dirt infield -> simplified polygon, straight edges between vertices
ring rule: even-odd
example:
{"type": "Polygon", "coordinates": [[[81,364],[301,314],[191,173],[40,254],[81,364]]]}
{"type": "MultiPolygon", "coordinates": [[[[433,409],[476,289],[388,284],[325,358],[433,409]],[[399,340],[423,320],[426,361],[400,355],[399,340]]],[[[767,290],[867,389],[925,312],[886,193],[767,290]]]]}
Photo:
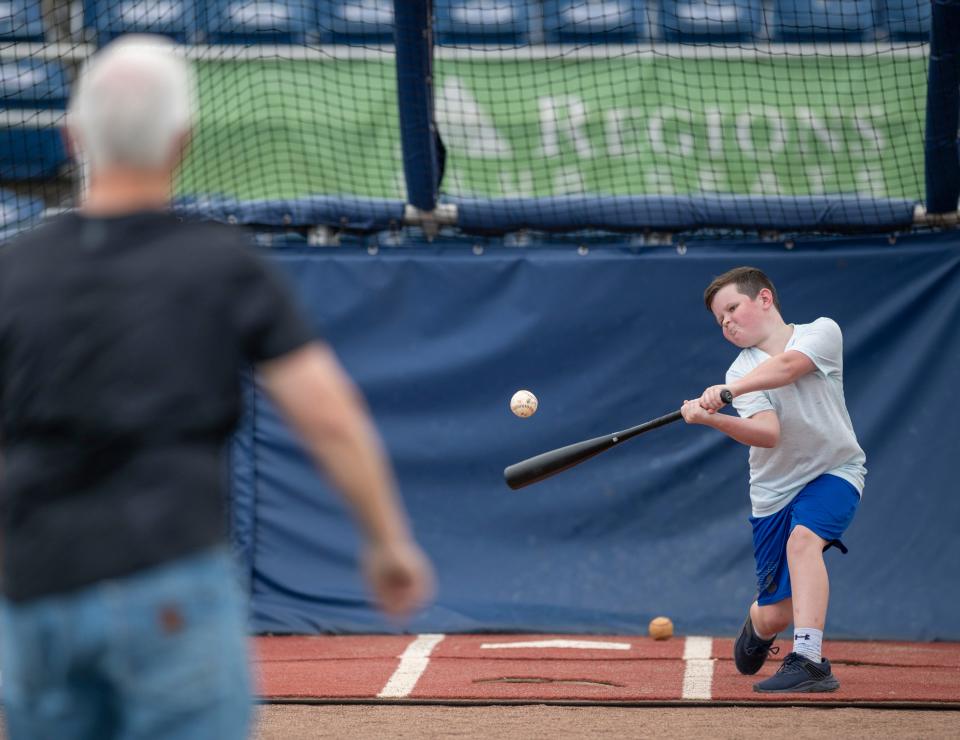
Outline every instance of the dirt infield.
{"type": "MultiPolygon", "coordinates": [[[[322,738],[391,738],[395,740],[425,740],[431,738],[483,738],[487,740],[559,740],[563,738],[709,738],[713,739],[790,737],[801,740],[835,736],[849,739],[886,737],[935,739],[960,738],[960,711],[831,709],[821,708],[740,708],[732,707],[644,708],[547,706],[543,705],[466,707],[345,705],[285,705],[260,705],[253,740],[310,740],[322,738]]],[[[6,740],[3,717],[0,711],[0,740],[6,740]]]]}
{"type": "Polygon", "coordinates": [[[452,707],[422,706],[266,705],[261,707],[255,740],[305,740],[317,738],[391,738],[399,740],[434,738],[483,738],[491,740],[558,740],[562,738],[765,738],[787,737],[800,739],[832,737],[853,738],[960,738],[960,711],[929,711],[804,708],[743,708],[727,707],[653,708],[530,706],[452,707]]]}
{"type": "MultiPolygon", "coordinates": [[[[765,738],[787,737],[802,740],[835,736],[853,740],[881,737],[943,739],[960,737],[960,711],[929,711],[798,708],[649,708],[528,706],[463,707],[412,706],[268,705],[260,706],[253,740],[310,740],[326,738],[390,738],[394,740],[427,740],[431,738],[483,738],[487,740],[560,740],[564,738],[621,738],[625,740],[653,738],[765,738]]],[[[7,740],[2,717],[0,712],[0,740],[7,740]]]]}

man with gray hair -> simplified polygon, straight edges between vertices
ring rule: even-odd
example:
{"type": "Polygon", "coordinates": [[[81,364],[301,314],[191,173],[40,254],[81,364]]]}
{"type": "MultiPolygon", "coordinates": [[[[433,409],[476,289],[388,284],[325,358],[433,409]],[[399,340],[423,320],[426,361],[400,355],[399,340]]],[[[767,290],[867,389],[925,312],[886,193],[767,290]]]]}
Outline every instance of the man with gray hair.
{"type": "Polygon", "coordinates": [[[68,113],[68,131],[87,182],[79,211],[58,216],[0,250],[0,434],[2,439],[0,657],[5,718],[10,738],[242,738],[251,718],[245,606],[226,546],[222,450],[240,415],[240,368],[253,363],[261,383],[356,514],[365,538],[364,571],[374,596],[386,613],[405,615],[420,607],[432,592],[431,566],[413,540],[387,461],[362,400],[328,346],[315,338],[279,280],[248,246],[241,231],[219,224],[182,223],[168,213],[173,175],[190,132],[194,106],[190,69],[162,38],[128,37],[109,46],[84,68],[68,113]]]}

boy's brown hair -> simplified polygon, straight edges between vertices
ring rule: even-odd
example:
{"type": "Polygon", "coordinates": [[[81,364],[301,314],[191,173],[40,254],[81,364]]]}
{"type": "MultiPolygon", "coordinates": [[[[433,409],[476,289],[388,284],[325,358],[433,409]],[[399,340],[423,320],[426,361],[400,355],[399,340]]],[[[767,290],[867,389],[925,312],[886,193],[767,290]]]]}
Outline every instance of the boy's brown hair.
{"type": "Polygon", "coordinates": [[[778,294],[771,280],[759,269],[747,266],[735,268],[715,278],[706,289],[704,293],[704,302],[708,311],[712,311],[711,304],[716,294],[726,285],[735,284],[738,291],[751,299],[755,299],[760,291],[765,288],[769,289],[772,293],[774,305],[779,313],[780,307],[778,294]]]}

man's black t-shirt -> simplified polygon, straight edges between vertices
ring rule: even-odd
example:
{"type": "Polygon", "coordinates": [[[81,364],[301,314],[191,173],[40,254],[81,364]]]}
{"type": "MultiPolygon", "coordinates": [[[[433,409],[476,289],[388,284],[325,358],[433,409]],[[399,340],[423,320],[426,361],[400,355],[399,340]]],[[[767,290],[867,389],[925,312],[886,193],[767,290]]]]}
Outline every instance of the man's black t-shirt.
{"type": "Polygon", "coordinates": [[[281,283],[249,247],[243,232],[223,225],[183,223],[164,213],[142,213],[118,218],[88,218],[75,214],[62,215],[0,249],[0,428],[2,448],[0,508],[3,591],[10,600],[22,601],[68,591],[100,580],[123,576],[224,541],[225,525],[223,448],[240,414],[240,369],[246,364],[276,358],[309,342],[312,335],[281,283]]]}

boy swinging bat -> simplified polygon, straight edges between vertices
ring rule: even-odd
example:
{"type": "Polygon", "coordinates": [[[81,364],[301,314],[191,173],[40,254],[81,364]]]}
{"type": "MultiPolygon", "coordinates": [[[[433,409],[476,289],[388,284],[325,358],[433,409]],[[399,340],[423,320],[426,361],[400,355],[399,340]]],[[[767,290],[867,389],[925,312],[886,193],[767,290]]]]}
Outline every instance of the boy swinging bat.
{"type": "Polygon", "coordinates": [[[755,691],[766,693],[824,692],[839,689],[839,684],[821,650],[830,586],[822,552],[831,546],[847,551],[840,539],[857,510],[865,479],[865,455],[857,441],[845,403],[843,387],[842,332],[834,320],[822,317],[809,324],[786,324],[781,316],[778,295],[769,277],[754,267],[738,267],[712,280],[703,297],[726,339],[742,350],[727,372],[725,384],[708,387],[699,399],[684,401],[681,412],[686,423],[708,425],[749,446],[751,515],[759,598],[752,604],[734,648],[735,665],[742,674],[755,674],[766,660],[778,633],[794,623],[794,646],[775,675],[754,685],[755,691]],[[730,393],[738,416],[717,413],[730,393]]]}

